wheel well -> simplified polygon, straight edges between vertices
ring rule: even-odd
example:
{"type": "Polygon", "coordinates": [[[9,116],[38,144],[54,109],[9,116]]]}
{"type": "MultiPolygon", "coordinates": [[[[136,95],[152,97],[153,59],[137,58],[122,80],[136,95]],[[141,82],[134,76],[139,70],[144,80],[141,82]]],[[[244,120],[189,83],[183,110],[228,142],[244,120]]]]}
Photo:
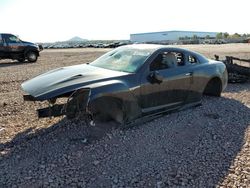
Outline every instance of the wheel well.
{"type": "Polygon", "coordinates": [[[25,57],[29,52],[33,52],[37,54],[36,55],[40,54],[36,51],[34,50],[27,50],[25,53],[25,57]]]}
{"type": "Polygon", "coordinates": [[[39,52],[34,48],[28,48],[30,47],[26,48],[24,53],[25,57],[26,57],[29,52],[33,52],[36,53],[37,56],[39,56],[39,52]]]}
{"type": "Polygon", "coordinates": [[[222,82],[220,78],[216,77],[215,77],[211,79],[210,79],[205,88],[203,94],[207,95],[216,96],[220,96],[222,91],[222,82]]]}

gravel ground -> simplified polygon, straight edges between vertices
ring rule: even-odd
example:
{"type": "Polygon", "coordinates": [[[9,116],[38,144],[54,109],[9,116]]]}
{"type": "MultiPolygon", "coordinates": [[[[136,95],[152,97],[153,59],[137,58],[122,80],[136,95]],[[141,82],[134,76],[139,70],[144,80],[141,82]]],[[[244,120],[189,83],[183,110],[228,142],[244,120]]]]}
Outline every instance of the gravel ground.
{"type": "MultiPolygon", "coordinates": [[[[145,124],[124,130],[120,128],[113,122],[99,124],[95,127],[88,128],[80,121],[69,121],[65,118],[43,119],[36,119],[35,109],[46,104],[42,103],[23,102],[20,85],[23,81],[52,68],[87,62],[104,53],[103,49],[88,49],[74,50],[45,50],[36,64],[25,63],[21,64],[4,60],[0,62],[0,187],[158,187],[250,187],[250,83],[242,84],[230,84],[220,98],[210,97],[203,97],[202,106],[166,115],[145,124]]],[[[243,51],[250,46],[225,46],[224,54],[231,52],[237,54],[237,52],[242,53],[249,58],[250,54],[243,51]]],[[[216,48],[216,45],[208,51],[198,45],[196,50],[201,51],[206,55],[210,56],[216,48]]],[[[217,49],[224,47],[218,44],[217,49]]]]}

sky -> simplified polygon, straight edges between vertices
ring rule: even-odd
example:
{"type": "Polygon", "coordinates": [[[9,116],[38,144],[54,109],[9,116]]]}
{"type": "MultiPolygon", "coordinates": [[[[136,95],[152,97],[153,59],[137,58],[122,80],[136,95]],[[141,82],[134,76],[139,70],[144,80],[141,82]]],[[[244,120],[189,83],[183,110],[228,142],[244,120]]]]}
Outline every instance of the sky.
{"type": "Polygon", "coordinates": [[[22,40],[26,40],[34,42],[47,42],[64,41],[76,36],[86,39],[93,40],[106,40],[129,39],[131,33],[137,33],[177,30],[217,32],[242,33],[250,33],[249,14],[250,0],[233,0],[229,1],[221,0],[129,0],[0,0],[0,16],[1,20],[0,33],[12,33],[19,36],[22,40]]]}

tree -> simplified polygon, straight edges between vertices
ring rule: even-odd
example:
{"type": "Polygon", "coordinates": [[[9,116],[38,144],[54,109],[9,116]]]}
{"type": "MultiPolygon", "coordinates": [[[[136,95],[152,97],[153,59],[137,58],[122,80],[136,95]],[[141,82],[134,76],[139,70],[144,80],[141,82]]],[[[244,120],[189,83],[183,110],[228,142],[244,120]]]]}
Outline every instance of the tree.
{"type": "Polygon", "coordinates": [[[224,33],[220,32],[216,34],[216,39],[222,39],[223,38],[223,34],[224,33]]]}
{"type": "Polygon", "coordinates": [[[193,35],[192,39],[198,39],[198,36],[197,35],[193,35]]]}
{"type": "Polygon", "coordinates": [[[240,34],[236,33],[231,36],[233,38],[240,38],[242,36],[240,34]]]}
{"type": "Polygon", "coordinates": [[[210,35],[206,35],[205,39],[210,39],[210,35]]]}
{"type": "Polygon", "coordinates": [[[226,33],[223,33],[224,38],[228,38],[229,37],[229,33],[228,32],[224,32],[226,33]]]}

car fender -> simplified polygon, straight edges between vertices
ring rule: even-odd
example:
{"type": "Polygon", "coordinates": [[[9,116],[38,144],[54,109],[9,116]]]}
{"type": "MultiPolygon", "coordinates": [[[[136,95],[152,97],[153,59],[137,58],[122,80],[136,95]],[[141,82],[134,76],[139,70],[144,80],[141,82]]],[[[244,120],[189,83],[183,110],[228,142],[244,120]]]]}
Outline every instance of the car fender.
{"type": "MultiPolygon", "coordinates": [[[[108,102],[107,100],[113,100],[120,101],[121,103],[121,109],[124,113],[125,121],[130,121],[140,116],[141,114],[141,109],[139,106],[137,98],[134,96],[131,90],[127,85],[126,83],[120,80],[112,80],[110,81],[106,81],[89,85],[87,87],[91,89],[91,93],[89,97],[89,102],[90,104],[94,102],[98,99],[102,99],[108,102]]],[[[107,106],[110,104],[106,104],[107,106]]]]}
{"type": "Polygon", "coordinates": [[[27,53],[31,51],[36,52],[39,57],[39,51],[36,47],[32,46],[26,46],[24,52],[25,57],[27,53]]]}

